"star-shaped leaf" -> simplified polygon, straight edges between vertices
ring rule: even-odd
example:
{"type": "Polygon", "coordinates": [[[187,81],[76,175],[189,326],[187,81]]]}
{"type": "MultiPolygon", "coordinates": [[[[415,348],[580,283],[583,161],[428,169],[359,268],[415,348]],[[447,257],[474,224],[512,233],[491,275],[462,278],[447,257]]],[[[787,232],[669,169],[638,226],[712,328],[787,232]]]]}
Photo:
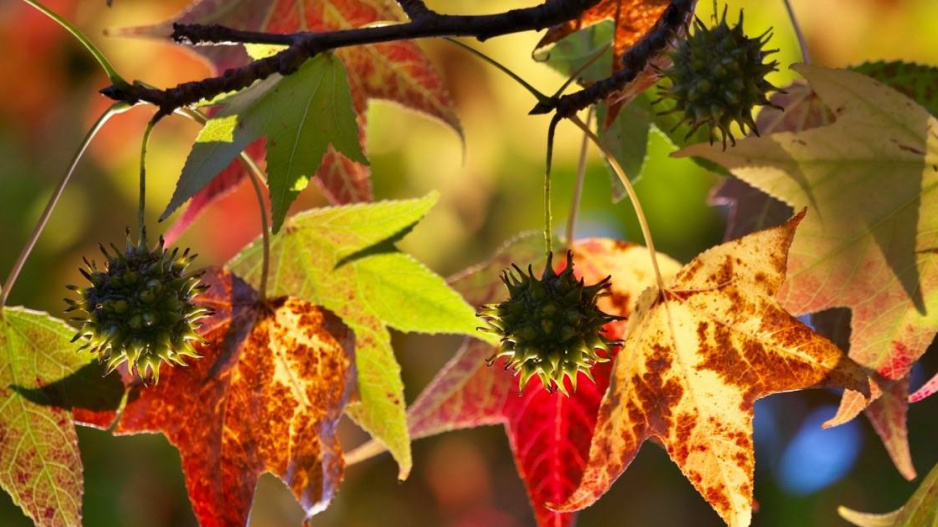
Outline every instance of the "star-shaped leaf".
{"type": "MultiPolygon", "coordinates": [[[[167,37],[172,33],[172,23],[219,24],[238,29],[283,33],[302,31],[325,31],[350,29],[381,22],[395,22],[404,20],[404,15],[394,0],[327,0],[312,2],[293,0],[195,0],[185,11],[173,19],[154,26],[126,29],[116,33],[126,36],[167,37]]],[[[341,49],[334,52],[344,61],[360,132],[360,141],[364,152],[367,102],[371,99],[388,100],[440,120],[462,134],[455,106],[439,74],[426,55],[414,41],[399,41],[341,49]]],[[[366,165],[329,148],[314,180],[332,203],[341,204],[372,200],[372,192],[369,171],[366,165]]],[[[244,64],[249,60],[241,46],[217,46],[201,46],[194,49],[210,59],[218,73],[244,64]]],[[[190,205],[196,211],[185,215],[176,231],[181,231],[195,218],[199,210],[224,194],[216,187],[205,191],[206,196],[190,205]]],[[[238,177],[228,178],[229,189],[245,175],[236,161],[230,168],[238,177]]]]}
{"type": "MultiPolygon", "coordinates": [[[[437,275],[408,255],[398,251],[392,244],[409,231],[432,207],[438,198],[433,194],[422,199],[318,209],[305,212],[288,219],[281,234],[273,238],[269,287],[279,294],[290,294],[324,306],[341,316],[356,334],[356,360],[359,378],[358,398],[349,405],[346,413],[390,449],[400,467],[400,477],[405,479],[411,467],[410,439],[407,428],[400,368],[391,349],[388,326],[404,331],[475,335],[478,322],[473,309],[437,275]]],[[[229,267],[252,282],[259,282],[263,251],[261,242],[257,241],[245,249],[229,263],[229,267]]]]}
{"type": "MultiPolygon", "coordinates": [[[[246,527],[257,479],[267,471],[283,480],[309,516],[327,506],[342,480],[345,465],[334,428],[355,385],[354,353],[355,337],[346,325],[330,311],[296,298],[286,297],[259,303],[255,291],[231,273],[213,270],[202,279],[211,288],[197,301],[216,310],[200,330],[207,342],[197,347],[202,358],[164,372],[157,385],[144,388],[126,405],[114,432],[119,435],[161,431],[180,450],[187,489],[201,527],[246,527]]],[[[76,419],[91,426],[112,426],[115,413],[76,409],[76,419]]]]}
{"type": "Polygon", "coordinates": [[[87,364],[90,356],[76,353],[76,346],[70,342],[75,331],[64,323],[45,314],[19,308],[3,308],[0,312],[0,486],[38,527],[63,527],[81,524],[83,486],[82,465],[71,413],[66,409],[52,405],[40,388],[67,377],[87,364]],[[37,397],[27,397],[22,390],[33,390],[37,397]]]}
{"type": "Polygon", "coordinates": [[[785,278],[788,251],[801,215],[783,226],[762,231],[704,252],[680,270],[664,291],[649,288],[639,299],[625,331],[625,340],[614,364],[610,386],[603,399],[582,482],[570,498],[556,507],[567,512],[588,506],[604,494],[634,458],[642,444],[650,438],[660,443],[694,486],[731,527],[745,527],[751,522],[754,461],[752,439],[753,404],[757,399],[773,393],[811,388],[836,386],[867,391],[868,381],[860,367],[845,357],[834,344],[816,334],[785,311],[774,297],[785,278]]]}
{"type": "MultiPolygon", "coordinates": [[[[565,500],[579,482],[593,433],[600,401],[609,381],[610,362],[598,364],[591,369],[595,384],[581,373],[570,397],[547,392],[538,379],[532,380],[519,396],[518,379],[505,369],[502,360],[488,368],[485,361],[496,352],[492,344],[470,339],[425,389],[408,410],[408,424],[413,438],[425,437],[448,431],[484,425],[504,424],[519,473],[525,482],[539,527],[570,527],[575,521],[575,513],[558,513],[548,510],[543,504],[565,500]]],[[[613,278],[609,296],[599,300],[600,309],[611,314],[627,317],[642,290],[654,282],[648,250],[638,245],[604,239],[589,239],[576,242],[573,247],[576,273],[588,283],[596,283],[611,274],[613,278]]],[[[507,292],[498,275],[512,263],[543,265],[543,238],[539,235],[519,237],[504,248],[489,262],[459,275],[452,282],[468,301],[477,306],[503,300],[507,292]]],[[[381,446],[373,442],[349,453],[349,463],[359,461],[383,451],[381,446]]],[[[662,254],[658,259],[665,273],[673,274],[680,266],[662,254]]],[[[620,338],[625,323],[619,322],[605,327],[611,338],[620,338]]]]}
{"type": "Polygon", "coordinates": [[[273,215],[273,232],[279,230],[289,207],[319,168],[329,146],[360,163],[367,163],[358,141],[358,130],[344,67],[339,59],[329,53],[320,55],[303,64],[298,71],[287,77],[273,76],[227,99],[224,108],[208,121],[199,134],[184,166],[173,197],[162,217],[166,217],[204,188],[245,149],[260,137],[266,138],[267,177],[273,215]]]}
{"type": "Polygon", "coordinates": [[[935,525],[938,518],[938,465],[930,471],[930,472],[910,499],[901,509],[885,514],[872,514],[859,512],[843,507],[838,508],[839,514],[847,521],[859,527],[931,527],[935,525]]]}
{"type": "MultiPolygon", "coordinates": [[[[859,73],[799,65],[798,69],[837,119],[833,124],[796,133],[780,133],[742,140],[736,147],[723,152],[701,144],[683,150],[682,155],[701,156],[725,166],[738,178],[796,208],[809,207],[811,211],[793,246],[788,281],[779,295],[785,307],[797,314],[813,313],[835,307],[848,307],[852,310],[850,356],[864,366],[874,370],[889,383],[882,390],[896,397],[895,404],[904,404],[894,390],[908,385],[902,380],[935,337],[938,326],[938,214],[935,210],[938,174],[938,122],[928,111],[893,89],[859,73]]],[[[887,445],[902,474],[911,479],[915,473],[908,456],[903,424],[901,430],[889,431],[887,445]]],[[[865,407],[866,401],[847,394],[833,423],[849,420],[865,407]]],[[[901,424],[904,409],[894,408],[880,414],[890,416],[892,424],[901,424]]],[[[878,430],[887,430],[884,423],[874,423],[878,430]]]]}

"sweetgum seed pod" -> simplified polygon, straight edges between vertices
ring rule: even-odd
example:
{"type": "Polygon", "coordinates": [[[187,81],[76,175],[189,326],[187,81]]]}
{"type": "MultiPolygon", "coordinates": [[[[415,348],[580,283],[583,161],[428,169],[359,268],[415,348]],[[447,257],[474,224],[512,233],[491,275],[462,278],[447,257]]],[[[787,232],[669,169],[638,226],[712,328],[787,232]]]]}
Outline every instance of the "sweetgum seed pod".
{"type": "Polygon", "coordinates": [[[79,326],[73,341],[84,340],[80,350],[88,349],[97,354],[110,371],[125,363],[147,381],[157,381],[161,363],[185,365],[184,357],[199,358],[193,344],[202,341],[196,332],[200,320],[209,314],[210,310],[194,304],[194,297],[206,289],[199,283],[201,274],[187,274],[186,269],[195,257],[186,251],[180,256],[177,250],[165,251],[163,238],[151,249],[147,244],[145,231],[139,241],[134,244],[128,228],[125,248],[122,252],[112,244],[113,255],[100,243],[98,248],[106,258],[104,271],[97,270],[96,263],[83,258],[86,268],[79,270],[91,285],[85,288],[69,285],[68,290],[78,293],[79,299],[65,299],[68,309],[80,313],[75,319],[79,326]]]}
{"type": "Polygon", "coordinates": [[[725,8],[719,24],[711,28],[698,19],[695,23],[693,33],[680,43],[672,54],[672,66],[662,73],[669,82],[661,90],[659,101],[670,98],[674,103],[674,110],[685,114],[681,122],[689,125],[688,139],[697,129],[707,126],[712,144],[716,133],[720,134],[725,149],[728,141],[735,146],[732,130],[734,124],[745,132],[747,127],[758,135],[751,112],[754,106],[770,105],[767,93],[777,89],[765,79],[765,75],[778,69],[778,61],[765,62],[766,57],[778,51],[763,49],[771,37],[771,29],[756,38],[749,38],[742,32],[743,18],[742,11],[736,25],[731,28],[727,22],[727,9],[725,8]]]}
{"type": "Polygon", "coordinates": [[[590,370],[595,363],[609,360],[607,356],[598,355],[597,350],[609,354],[609,348],[617,342],[606,339],[600,332],[604,325],[620,318],[602,312],[595,302],[607,294],[610,286],[609,278],[589,286],[574,277],[572,253],[568,253],[565,270],[558,274],[553,270],[551,254],[540,278],[536,278],[530,265],[526,272],[516,265],[503,273],[501,277],[509,292],[509,298],[503,302],[481,307],[479,316],[486,324],[485,330],[502,338],[499,348],[487,362],[491,365],[499,358],[507,358],[505,368],[513,370],[518,377],[521,390],[535,375],[549,391],[557,390],[568,396],[566,380],[575,391],[577,374],[583,372],[591,379],[590,370]]]}

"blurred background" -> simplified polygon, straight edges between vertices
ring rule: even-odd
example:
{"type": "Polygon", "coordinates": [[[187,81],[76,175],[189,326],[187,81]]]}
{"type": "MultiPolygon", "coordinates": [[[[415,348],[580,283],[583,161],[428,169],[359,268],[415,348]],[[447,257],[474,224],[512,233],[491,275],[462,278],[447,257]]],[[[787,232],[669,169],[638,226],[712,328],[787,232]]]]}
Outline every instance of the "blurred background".
{"type": "MultiPolygon", "coordinates": [[[[368,142],[376,199],[415,197],[439,189],[441,202],[401,246],[446,276],[488,257],[503,241],[521,231],[540,228],[547,118],[527,116],[533,98],[507,77],[456,47],[442,42],[422,42],[447,81],[459,109],[466,138],[466,158],[457,135],[440,124],[391,105],[373,102],[369,110],[368,142]]],[[[0,0],[0,274],[6,275],[85,131],[108,103],[96,92],[108,83],[86,52],[58,26],[17,0],[0,0]]],[[[826,391],[772,396],[756,408],[756,526],[846,526],[835,514],[838,504],[882,513],[901,506],[917,485],[900,477],[865,418],[826,432],[818,424],[831,415],[839,397],[826,391]]],[[[490,426],[415,442],[415,468],[408,482],[396,482],[397,469],[388,455],[348,468],[345,484],[328,510],[310,521],[313,526],[503,527],[532,526],[534,521],[502,429],[490,426]]],[[[124,226],[135,224],[139,141],[150,111],[139,108],[113,119],[91,146],[9,300],[61,317],[66,283],[77,283],[81,255],[94,255],[97,242],[122,242],[124,226]]],[[[183,484],[177,452],[159,434],[116,438],[97,430],[78,429],[86,479],[85,526],[182,527],[196,525],[183,484]]],[[[839,68],[868,60],[899,59],[938,65],[938,4],[932,0],[793,0],[816,63],[839,68]]],[[[721,240],[727,211],[707,206],[707,195],[718,179],[687,160],[669,159],[670,144],[654,133],[644,178],[636,185],[660,250],[685,261],[721,240]]],[[[116,0],[110,10],[102,0],[50,0],[46,3],[96,40],[124,77],[164,86],[208,75],[207,65],[183,49],[160,42],[103,37],[104,28],[156,23],[186,7],[186,0],[116,0]]],[[[658,446],[648,444],[608,495],[580,516],[579,525],[586,527],[613,525],[723,525],[658,446]]],[[[200,265],[222,264],[259,233],[254,197],[246,185],[205,212],[179,242],[198,249],[200,265]]],[[[169,198],[197,128],[185,119],[166,119],[155,129],[149,152],[148,215],[152,227],[169,198]]],[[[603,236],[642,241],[633,213],[626,203],[612,205],[606,168],[592,149],[577,236],[603,236]]],[[[408,400],[412,400],[456,350],[459,339],[395,334],[395,348],[403,368],[408,400]]],[[[773,26],[783,68],[771,81],[780,86],[793,78],[786,67],[801,57],[781,0],[728,1],[731,13],[743,7],[751,35],[773,26]]],[[[496,39],[480,47],[543,91],[552,93],[565,79],[529,57],[539,35],[527,34],[496,39]]],[[[561,126],[556,141],[554,210],[558,234],[566,221],[581,137],[572,126],[561,126]]],[[[255,527],[300,525],[302,513],[281,483],[266,475],[260,483],[251,524],[255,527]]],[[[911,407],[909,419],[913,457],[922,476],[938,461],[937,397],[911,407]]],[[[535,0],[429,0],[428,5],[447,13],[479,13],[537,4],[535,0]]],[[[30,525],[6,495],[0,491],[0,527],[30,525]]],[[[913,388],[938,369],[938,360],[931,352],[916,372],[913,388]]],[[[297,203],[298,210],[326,204],[312,185],[297,203]]],[[[343,444],[350,449],[365,438],[350,424],[343,428],[343,444]]],[[[710,15],[710,1],[700,1],[700,18],[710,15]]]]}

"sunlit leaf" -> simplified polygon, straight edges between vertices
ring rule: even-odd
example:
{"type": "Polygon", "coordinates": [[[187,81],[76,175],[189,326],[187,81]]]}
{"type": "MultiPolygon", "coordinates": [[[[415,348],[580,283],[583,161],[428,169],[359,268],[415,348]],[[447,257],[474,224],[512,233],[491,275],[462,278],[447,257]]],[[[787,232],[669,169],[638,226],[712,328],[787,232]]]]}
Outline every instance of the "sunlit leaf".
{"type": "Polygon", "coordinates": [[[934,526],[938,517],[938,465],[929,472],[922,482],[919,487],[906,504],[898,510],[885,514],[874,514],[858,512],[845,507],[839,507],[838,512],[842,518],[859,527],[930,527],[934,526]]]}
{"type": "Polygon", "coordinates": [[[51,405],[42,388],[68,376],[88,363],[90,357],[76,352],[77,347],[70,342],[75,332],[64,323],[45,314],[18,308],[4,308],[0,313],[0,486],[37,526],[46,527],[76,526],[81,524],[82,498],[84,488],[81,461],[72,416],[68,410],[51,405]],[[33,390],[36,397],[28,397],[23,390],[33,390]]]}
{"type": "MultiPolygon", "coordinates": [[[[370,99],[388,100],[440,120],[461,134],[461,129],[455,106],[439,74],[426,55],[414,41],[407,40],[344,48],[335,52],[345,64],[360,132],[359,139],[364,152],[367,104],[370,99]]],[[[220,24],[228,27],[276,33],[291,33],[304,30],[317,31],[344,30],[381,22],[405,21],[405,17],[394,0],[327,0],[312,3],[293,0],[279,0],[260,4],[247,0],[195,0],[185,11],[172,20],[153,26],[124,29],[118,33],[125,36],[167,37],[172,33],[172,23],[220,24]]],[[[314,180],[329,200],[335,204],[370,201],[372,197],[370,174],[367,166],[329,148],[314,180]]],[[[193,49],[211,59],[217,73],[246,64],[249,58],[241,46],[201,46],[193,49]]],[[[206,206],[223,194],[216,187],[213,200],[208,195],[189,206],[193,211],[180,221],[180,231],[206,206]]],[[[230,167],[237,176],[228,178],[229,187],[235,185],[246,173],[236,164],[230,167]]]]}
{"type": "Polygon", "coordinates": [[[226,100],[225,107],[206,123],[199,135],[183,169],[176,191],[163,217],[167,216],[183,203],[194,196],[207,185],[245,149],[260,137],[266,138],[267,173],[273,216],[273,229],[278,231],[290,205],[317,172],[329,146],[360,163],[367,163],[358,141],[358,131],[345,71],[341,62],[331,54],[323,54],[303,64],[298,71],[287,77],[274,76],[226,100]]]}
{"type": "Polygon", "coordinates": [[[774,297],[785,278],[787,254],[801,215],[781,227],[766,230],[706,251],[680,270],[664,291],[649,288],[641,296],[625,330],[624,344],[613,365],[612,380],[601,406],[582,482],[570,498],[557,507],[568,512],[588,506],[602,496],[633,460],[642,444],[649,438],[661,444],[691,483],[731,527],[745,527],[752,519],[754,457],[752,439],[753,404],[757,399],[776,392],[835,386],[868,392],[868,381],[864,372],[835,346],[787,313],[774,297]]]}
{"type": "MultiPolygon", "coordinates": [[[[334,429],[355,386],[354,335],[339,318],[327,310],[291,296],[258,303],[256,292],[233,274],[213,270],[202,279],[211,286],[198,302],[216,310],[201,328],[206,342],[196,347],[203,358],[163,372],[157,385],[140,390],[124,410],[114,431],[119,435],[161,431],[180,452],[187,489],[201,527],[245,527],[259,476],[268,471],[283,480],[309,516],[327,506],[343,478],[344,464],[334,429]]],[[[115,413],[76,409],[76,419],[85,424],[104,427],[113,425],[115,413]]]]}
{"type": "MultiPolygon", "coordinates": [[[[279,294],[291,294],[334,310],[356,334],[356,357],[359,379],[359,400],[349,405],[347,412],[359,424],[390,449],[400,467],[400,478],[406,477],[411,467],[410,437],[407,430],[400,368],[392,352],[387,326],[411,332],[473,334],[478,323],[473,309],[439,277],[408,255],[398,252],[392,243],[415,225],[437,201],[436,194],[420,199],[310,210],[288,219],[281,234],[273,238],[270,288],[279,294]]],[[[259,282],[263,247],[259,240],[242,251],[228,266],[252,282],[259,282]]]]}
{"type": "MultiPolygon", "coordinates": [[[[874,370],[892,385],[883,390],[891,394],[896,386],[908,386],[902,380],[935,337],[938,324],[938,221],[935,194],[938,183],[938,122],[927,110],[896,91],[862,74],[801,65],[799,70],[837,120],[832,124],[799,132],[778,133],[757,138],[747,138],[726,152],[703,145],[686,148],[681,154],[705,157],[730,169],[735,176],[794,207],[807,207],[811,210],[793,245],[788,280],[780,295],[784,305],[796,314],[812,313],[835,307],[848,307],[852,310],[850,356],[864,366],[874,370]]],[[[910,480],[915,475],[905,443],[904,410],[894,409],[882,414],[892,416],[890,424],[873,422],[878,431],[888,431],[886,443],[901,473],[910,480]]],[[[833,423],[849,420],[864,408],[866,402],[847,394],[833,423]]]]}

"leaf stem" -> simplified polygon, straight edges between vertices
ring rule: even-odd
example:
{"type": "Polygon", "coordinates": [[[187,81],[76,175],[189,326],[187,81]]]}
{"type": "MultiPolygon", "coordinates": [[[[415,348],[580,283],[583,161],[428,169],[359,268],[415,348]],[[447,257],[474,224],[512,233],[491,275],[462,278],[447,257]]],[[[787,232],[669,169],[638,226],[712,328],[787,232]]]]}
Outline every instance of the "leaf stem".
{"type": "Polygon", "coordinates": [[[794,31],[799,42],[803,58],[803,62],[806,64],[811,64],[811,59],[806,40],[790,0],[783,0],[786,8],[794,31]]]}
{"type": "Polygon", "coordinates": [[[128,86],[128,83],[118,74],[116,70],[100,49],[82,32],[76,27],[56,13],[51,10],[36,0],[23,0],[24,2],[38,10],[57,23],[75,37],[97,61],[104,71],[113,85],[118,86],[128,86]]]}
{"type": "MultiPolygon", "coordinates": [[[[566,230],[566,244],[568,248],[572,246],[574,235],[576,222],[579,214],[582,194],[585,178],[586,165],[589,142],[589,136],[584,134],[581,145],[580,154],[578,162],[575,187],[569,214],[566,230]]],[[[588,111],[585,122],[586,126],[590,126],[593,115],[594,108],[591,106],[588,111]]]]}
{"type": "Polygon", "coordinates": [[[139,177],[139,191],[138,214],[138,241],[145,244],[145,220],[146,198],[146,158],[149,139],[152,131],[156,124],[161,119],[161,115],[158,111],[148,123],[145,129],[141,146],[139,177]]]}
{"type": "Polygon", "coordinates": [[[445,37],[444,40],[460,47],[492,65],[510,77],[534,96],[540,102],[549,102],[551,98],[546,95],[535,88],[517,74],[493,58],[481,51],[460,41],[453,38],[445,37]]]}
{"type": "Polygon", "coordinates": [[[262,230],[263,250],[262,271],[261,280],[259,288],[259,297],[262,303],[266,299],[267,285],[269,272],[270,254],[270,231],[267,213],[266,206],[260,181],[260,169],[249,156],[245,155],[241,161],[250,168],[247,171],[256,195],[260,212],[262,230]]]}
{"type": "MultiPolygon", "coordinates": [[[[259,297],[262,302],[266,297],[268,279],[270,263],[270,229],[266,203],[263,197],[261,182],[266,179],[263,172],[246,152],[242,151],[239,157],[248,174],[258,199],[261,221],[263,241],[263,257],[261,282],[259,288],[259,297]]],[[[209,120],[204,114],[197,110],[189,108],[180,108],[175,112],[203,125],[209,120]]]]}
{"type": "Polygon", "coordinates": [[[550,157],[549,155],[546,167],[544,181],[544,233],[546,248],[546,252],[549,256],[552,251],[552,239],[553,235],[552,230],[551,197],[551,168],[550,157]]]}
{"type": "Polygon", "coordinates": [[[664,292],[666,288],[657,260],[657,254],[649,226],[641,204],[631,182],[613,154],[608,151],[599,139],[581,119],[574,115],[568,118],[584,132],[603,154],[626,189],[635,211],[652,261],[652,265],[660,293],[664,292]]]}
{"type": "Polygon", "coordinates": [[[110,118],[129,109],[130,105],[122,102],[118,102],[109,107],[98,119],[84,137],[67,170],[55,189],[46,206],[26,245],[22,250],[3,286],[0,296],[0,308],[6,305],[10,292],[46,225],[65,188],[70,180],[79,162],[91,141],[110,118]]]}

